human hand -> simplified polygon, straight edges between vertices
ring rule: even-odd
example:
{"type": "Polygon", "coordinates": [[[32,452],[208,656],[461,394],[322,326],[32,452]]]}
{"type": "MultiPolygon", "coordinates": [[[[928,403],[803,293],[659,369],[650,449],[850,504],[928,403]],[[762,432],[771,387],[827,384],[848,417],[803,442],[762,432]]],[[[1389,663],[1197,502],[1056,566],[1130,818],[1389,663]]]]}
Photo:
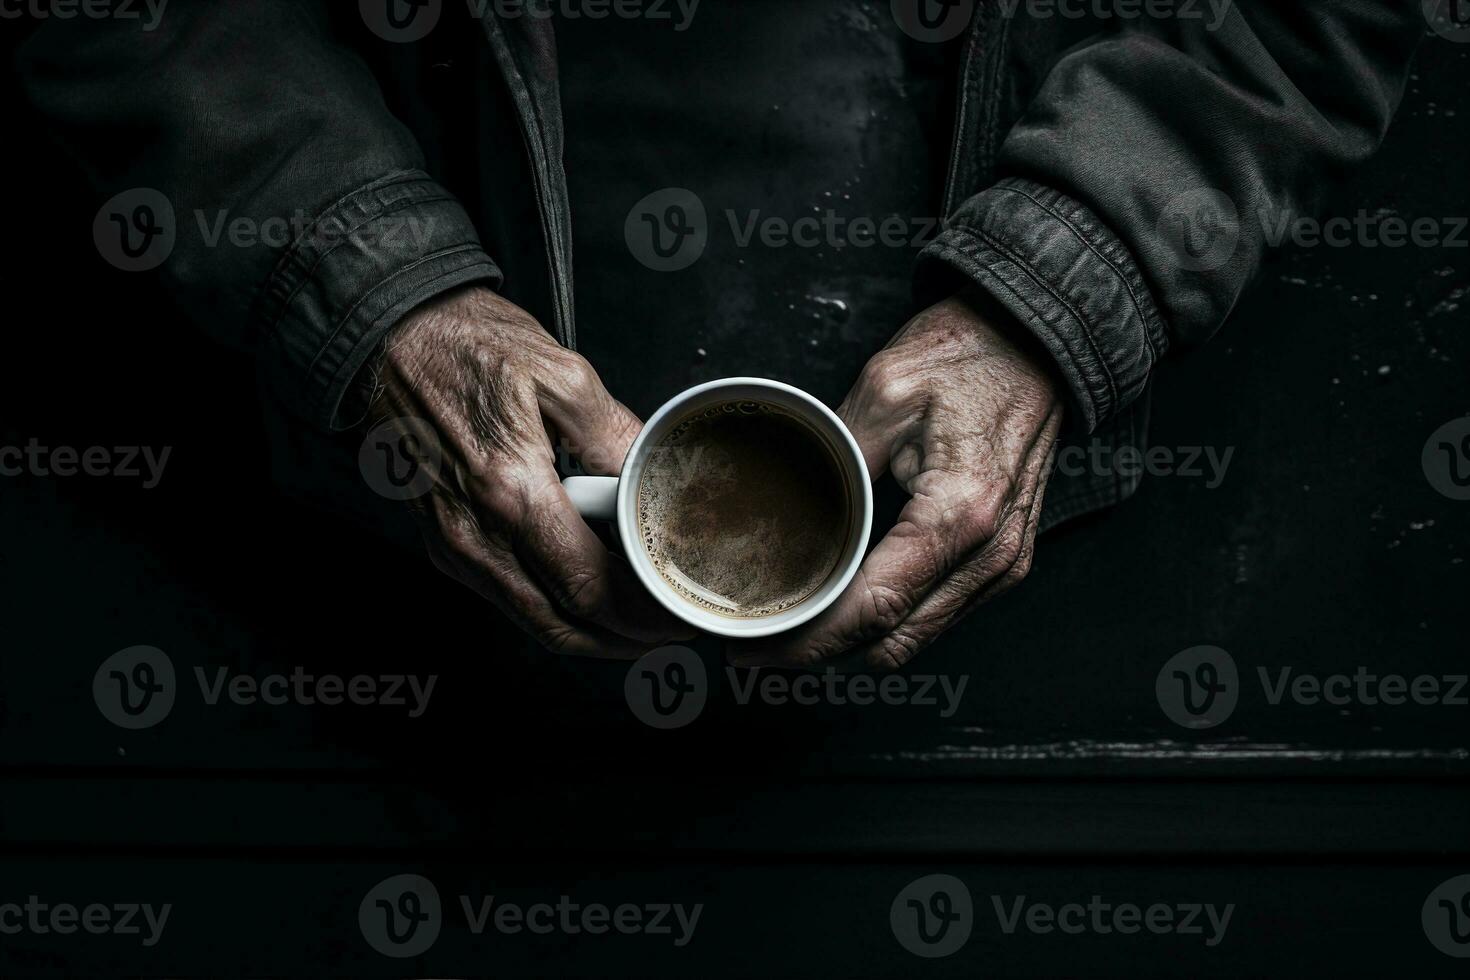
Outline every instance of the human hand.
{"type": "Polygon", "coordinates": [[[370,418],[376,425],[390,419],[421,418],[430,424],[443,456],[431,492],[410,502],[433,562],[441,570],[483,596],[554,653],[631,658],[671,638],[689,638],[693,633],[656,604],[620,557],[612,556],[570,503],[554,465],[553,439],[565,439],[588,473],[616,476],[642,422],[609,394],[586,358],[559,345],[529,314],[487,288],[471,287],[447,294],[414,310],[392,329],[377,368],[379,389],[372,399],[370,418]]]}
{"type": "Polygon", "coordinates": [[[1023,579],[1029,571],[1045,487],[1052,468],[1063,408],[1049,355],[1001,311],[991,314],[981,297],[954,297],[920,312],[870,361],[838,410],[863,451],[874,480],[887,469],[911,495],[896,524],[867,557],[848,589],[826,612],[796,630],[732,652],[736,666],[817,667],[845,663],[855,653],[869,666],[896,670],[979,603],[999,595],[1023,579]]]}

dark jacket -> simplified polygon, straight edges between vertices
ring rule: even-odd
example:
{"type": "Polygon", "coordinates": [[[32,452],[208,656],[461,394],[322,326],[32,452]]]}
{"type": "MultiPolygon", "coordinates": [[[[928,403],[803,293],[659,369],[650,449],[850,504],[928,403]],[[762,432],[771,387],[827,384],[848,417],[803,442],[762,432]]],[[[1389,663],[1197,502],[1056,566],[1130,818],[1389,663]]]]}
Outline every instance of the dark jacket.
{"type": "MultiPolygon", "coordinates": [[[[575,347],[571,248],[553,31],[550,18],[506,15],[494,3],[426,5],[441,22],[417,43],[386,43],[366,29],[357,4],[291,0],[173,0],[152,31],[128,20],[52,20],[21,45],[18,65],[31,100],[86,165],[103,198],[138,186],[159,190],[173,207],[177,235],[160,273],[188,311],[216,337],[254,353],[273,392],[318,428],[344,428],[357,421],[343,399],[360,367],[402,312],[446,289],[475,280],[490,282],[540,317],[562,343],[575,347]],[[305,216],[280,242],[239,246],[214,236],[220,214],[259,222],[305,216]]],[[[1371,154],[1384,137],[1425,25],[1417,0],[1233,0],[1220,19],[1027,17],[1025,3],[955,0],[951,11],[973,11],[963,36],[952,149],[943,196],[947,227],[920,255],[915,290],[926,300],[977,282],[1032,330],[1056,359],[1087,437],[1118,445],[1143,445],[1150,376],[1170,349],[1201,343],[1220,328],[1261,263],[1267,237],[1258,213],[1310,212],[1323,187],[1371,154]]],[[[1126,497],[1138,478],[1096,475],[1054,481],[1047,500],[1046,525],[1126,497]]]]}

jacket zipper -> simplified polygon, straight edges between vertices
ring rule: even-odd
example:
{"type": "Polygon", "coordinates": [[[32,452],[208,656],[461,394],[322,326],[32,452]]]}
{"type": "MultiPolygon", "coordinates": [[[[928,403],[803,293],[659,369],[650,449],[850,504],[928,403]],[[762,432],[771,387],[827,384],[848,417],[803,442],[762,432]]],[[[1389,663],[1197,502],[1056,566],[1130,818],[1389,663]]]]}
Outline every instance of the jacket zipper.
{"type": "Polygon", "coordinates": [[[483,24],[505,81],[511,91],[524,144],[531,164],[532,180],[551,284],[554,335],[563,346],[576,350],[575,324],[567,257],[562,255],[565,245],[552,209],[552,182],[551,170],[533,107],[533,97],[519,71],[509,50],[509,43],[493,13],[484,17],[483,24]]]}
{"type": "Polygon", "coordinates": [[[958,93],[955,105],[950,157],[941,204],[942,221],[946,224],[958,206],[954,199],[958,191],[961,145],[966,127],[966,116],[970,100],[969,76],[974,62],[981,28],[982,8],[977,4],[973,23],[966,37],[958,74],[958,93]]]}

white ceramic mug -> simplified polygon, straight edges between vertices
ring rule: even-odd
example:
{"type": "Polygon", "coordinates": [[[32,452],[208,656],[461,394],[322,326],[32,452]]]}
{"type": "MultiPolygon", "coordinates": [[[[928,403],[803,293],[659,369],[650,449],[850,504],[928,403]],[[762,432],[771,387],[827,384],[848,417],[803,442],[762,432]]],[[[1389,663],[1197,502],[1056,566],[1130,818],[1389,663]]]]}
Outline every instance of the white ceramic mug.
{"type": "Polygon", "coordinates": [[[628,452],[619,477],[573,476],[562,481],[572,502],[586,519],[614,521],[629,561],[641,582],[664,607],[687,623],[713,634],[736,638],[756,638],[782,632],[806,622],[828,607],[850,583],[865,554],[871,529],[873,505],[870,479],[861,450],[843,422],[819,400],[795,387],[767,379],[737,377],[708,382],[686,390],[663,405],[650,417],[628,452]],[[768,404],[789,413],[806,423],[830,446],[845,481],[855,517],[840,558],[827,580],[803,601],[772,615],[758,618],[727,617],[695,605],[667,584],[656,570],[638,531],[638,487],[646,461],[671,429],[689,416],[714,404],[748,400],[768,404]]]}

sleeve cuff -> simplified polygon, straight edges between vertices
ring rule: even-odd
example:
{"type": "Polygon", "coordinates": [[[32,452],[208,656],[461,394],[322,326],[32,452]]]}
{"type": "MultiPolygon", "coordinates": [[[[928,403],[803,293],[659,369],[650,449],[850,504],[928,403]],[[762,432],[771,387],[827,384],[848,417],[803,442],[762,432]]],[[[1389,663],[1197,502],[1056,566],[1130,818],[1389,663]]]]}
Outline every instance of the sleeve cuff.
{"type": "Polygon", "coordinates": [[[321,428],[334,431],[349,427],[352,420],[339,419],[339,408],[351,382],[386,333],[407,311],[440,293],[469,282],[486,281],[499,286],[501,271],[482,249],[471,220],[454,198],[422,171],[404,171],[388,175],[358,189],[332,204],[293,242],[274,269],[261,294],[259,308],[267,339],[263,353],[266,379],[290,409],[321,428]]]}
{"type": "Polygon", "coordinates": [[[1166,350],[1167,341],[1156,305],[1128,248],[1080,202],[1033,181],[1009,178],[969,199],[919,256],[915,288],[923,301],[936,301],[971,282],[984,289],[1047,347],[1064,375],[1090,432],[1113,419],[1139,397],[1156,362],[1166,350]]]}

